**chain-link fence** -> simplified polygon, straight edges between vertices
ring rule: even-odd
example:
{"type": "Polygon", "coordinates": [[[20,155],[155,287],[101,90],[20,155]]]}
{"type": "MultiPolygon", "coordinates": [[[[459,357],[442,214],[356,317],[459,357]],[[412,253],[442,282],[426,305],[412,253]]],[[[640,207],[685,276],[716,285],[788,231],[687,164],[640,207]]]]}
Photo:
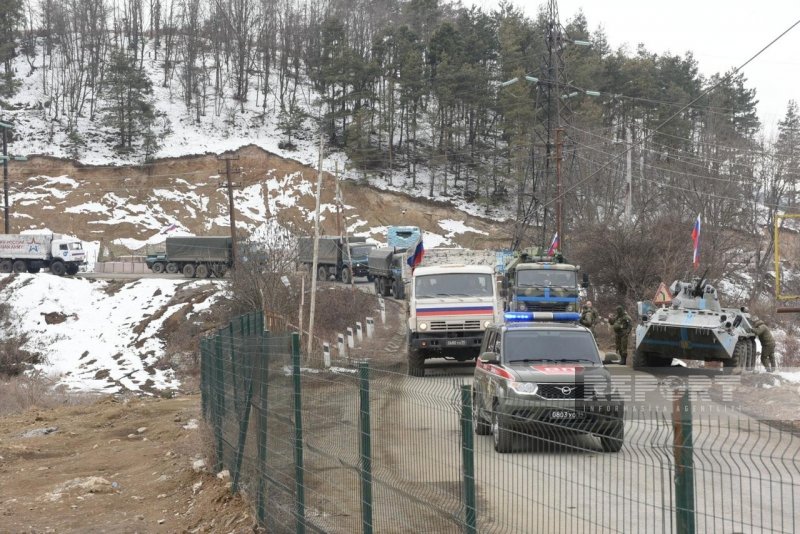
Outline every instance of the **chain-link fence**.
{"type": "Polygon", "coordinates": [[[202,397],[204,417],[214,430],[218,469],[230,469],[234,491],[242,491],[253,501],[258,517],[269,532],[571,532],[796,532],[800,526],[800,440],[797,435],[718,404],[710,411],[685,391],[665,405],[644,415],[635,403],[626,408],[621,450],[591,434],[609,423],[599,414],[592,424],[540,423],[536,428],[516,427],[499,444],[493,411],[484,409],[474,418],[471,375],[415,377],[369,362],[335,362],[326,368],[321,357],[302,357],[297,334],[265,332],[261,313],[239,317],[202,343],[202,397]]]}

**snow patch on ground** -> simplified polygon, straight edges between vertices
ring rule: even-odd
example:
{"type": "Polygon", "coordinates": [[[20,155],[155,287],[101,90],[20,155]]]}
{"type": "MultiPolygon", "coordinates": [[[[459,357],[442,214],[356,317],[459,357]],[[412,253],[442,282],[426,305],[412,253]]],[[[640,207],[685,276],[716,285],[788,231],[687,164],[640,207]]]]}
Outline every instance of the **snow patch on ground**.
{"type": "MultiPolygon", "coordinates": [[[[123,390],[140,391],[144,388],[173,389],[180,386],[172,370],[155,369],[155,364],[164,356],[165,342],[156,336],[166,320],[184,305],[166,306],[179,288],[212,288],[218,291],[196,307],[194,313],[209,308],[227,283],[223,281],[187,281],[160,279],[143,279],[126,284],[110,295],[106,291],[109,282],[67,277],[57,277],[46,274],[17,275],[3,291],[3,297],[14,311],[9,325],[0,329],[4,334],[23,333],[29,338],[23,348],[41,354],[47,361],[36,367],[47,374],[57,376],[59,383],[71,389],[89,391],[118,392],[123,390]],[[47,324],[44,315],[53,312],[63,314],[67,320],[56,324],[47,324]]],[[[1,280],[16,275],[0,275],[1,280]]]]}

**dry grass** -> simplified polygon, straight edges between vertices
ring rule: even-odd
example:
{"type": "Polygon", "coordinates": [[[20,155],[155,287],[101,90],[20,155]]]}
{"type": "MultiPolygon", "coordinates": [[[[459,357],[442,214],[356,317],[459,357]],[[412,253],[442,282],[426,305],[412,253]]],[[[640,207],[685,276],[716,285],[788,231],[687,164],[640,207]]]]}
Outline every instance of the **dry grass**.
{"type": "Polygon", "coordinates": [[[38,408],[49,409],[59,406],[83,404],[94,401],[98,397],[94,395],[69,391],[64,386],[56,386],[56,381],[37,372],[4,378],[0,382],[0,416],[22,412],[38,408]]]}

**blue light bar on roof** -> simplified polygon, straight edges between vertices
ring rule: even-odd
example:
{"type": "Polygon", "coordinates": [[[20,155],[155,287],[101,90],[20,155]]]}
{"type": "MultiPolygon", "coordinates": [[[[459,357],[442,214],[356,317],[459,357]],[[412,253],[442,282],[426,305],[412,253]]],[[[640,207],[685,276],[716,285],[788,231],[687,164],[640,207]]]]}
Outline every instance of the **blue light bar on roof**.
{"type": "Polygon", "coordinates": [[[504,316],[505,322],[538,322],[547,321],[570,322],[577,322],[580,318],[580,314],[573,312],[505,312],[504,316]]]}

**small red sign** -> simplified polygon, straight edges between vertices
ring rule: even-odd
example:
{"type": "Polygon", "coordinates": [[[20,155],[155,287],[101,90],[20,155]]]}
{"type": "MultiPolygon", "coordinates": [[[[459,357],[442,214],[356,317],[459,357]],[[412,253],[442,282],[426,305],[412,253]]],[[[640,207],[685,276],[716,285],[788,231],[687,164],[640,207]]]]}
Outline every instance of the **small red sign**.
{"type": "Polygon", "coordinates": [[[583,373],[584,368],[581,366],[545,366],[531,366],[532,369],[543,374],[550,375],[574,375],[583,373]]]}

